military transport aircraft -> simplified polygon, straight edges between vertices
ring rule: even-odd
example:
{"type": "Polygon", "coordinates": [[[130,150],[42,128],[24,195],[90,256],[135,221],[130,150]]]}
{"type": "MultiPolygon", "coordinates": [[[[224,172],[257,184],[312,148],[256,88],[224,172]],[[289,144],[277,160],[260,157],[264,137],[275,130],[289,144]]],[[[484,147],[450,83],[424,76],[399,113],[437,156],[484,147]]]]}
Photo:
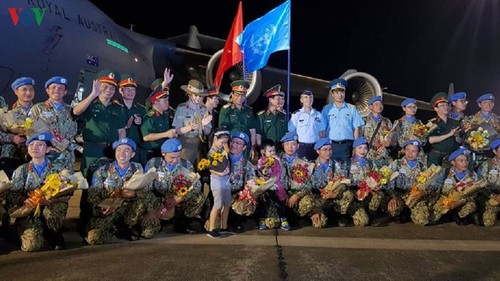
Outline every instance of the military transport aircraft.
{"type": "MultiPolygon", "coordinates": [[[[102,11],[87,0],[48,0],[30,1],[4,0],[0,3],[0,33],[3,39],[0,45],[0,92],[10,104],[14,99],[10,85],[17,77],[29,76],[37,80],[36,93],[44,93],[43,83],[52,76],[60,75],[70,79],[68,99],[73,99],[77,102],[85,97],[89,90],[95,73],[104,68],[112,68],[122,73],[129,72],[135,73],[139,84],[137,98],[146,97],[150,91],[149,86],[154,79],[162,77],[165,67],[170,67],[175,75],[171,89],[178,89],[190,79],[194,78],[200,80],[208,86],[212,86],[225,40],[198,33],[197,26],[191,26],[188,33],[166,39],[161,39],[143,35],[118,25],[102,11]]],[[[347,100],[356,105],[362,114],[367,114],[367,101],[374,95],[384,95],[384,104],[398,106],[404,97],[383,92],[376,78],[367,73],[349,70],[341,76],[349,81],[347,100]]],[[[287,86],[287,70],[268,66],[251,74],[246,79],[250,81],[251,85],[247,100],[249,104],[255,103],[262,91],[278,83],[287,86]]],[[[292,73],[289,92],[293,97],[306,88],[312,89],[316,96],[325,99],[328,95],[327,80],[292,73]]],[[[229,85],[230,81],[242,78],[242,65],[236,65],[226,72],[222,85],[229,85]]],[[[420,109],[431,110],[429,103],[419,102],[420,109]]],[[[174,95],[171,99],[171,103],[174,107],[179,102],[174,95]]],[[[37,94],[34,101],[45,99],[45,95],[37,94]]],[[[223,86],[220,92],[228,93],[230,89],[223,86]]],[[[228,95],[224,95],[223,100],[228,101],[228,95]]],[[[175,95],[184,100],[183,95],[175,95]]]]}

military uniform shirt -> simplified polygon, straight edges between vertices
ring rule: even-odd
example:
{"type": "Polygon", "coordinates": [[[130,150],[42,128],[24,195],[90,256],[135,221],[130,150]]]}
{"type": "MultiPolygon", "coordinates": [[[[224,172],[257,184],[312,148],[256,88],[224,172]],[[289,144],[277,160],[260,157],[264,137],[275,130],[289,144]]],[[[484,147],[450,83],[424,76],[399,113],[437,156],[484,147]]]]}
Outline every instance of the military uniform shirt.
{"type": "Polygon", "coordinates": [[[345,103],[344,102],[341,108],[337,108],[334,103],[325,105],[322,111],[322,114],[325,120],[327,120],[327,126],[326,130],[329,138],[334,141],[354,140],[354,129],[363,126],[364,122],[361,117],[355,106],[345,103]]]}
{"type": "Polygon", "coordinates": [[[257,122],[252,108],[244,105],[241,109],[237,109],[233,104],[225,104],[221,110],[219,116],[219,127],[226,127],[232,133],[240,131],[245,132],[249,136],[251,136],[250,129],[256,129],[257,122]]]}
{"type": "Polygon", "coordinates": [[[123,105],[116,102],[111,102],[105,107],[98,98],[89,105],[83,116],[86,124],[83,133],[83,137],[86,142],[106,142],[110,144],[114,142],[118,137],[118,129],[124,128],[126,124],[126,114],[123,105]]]}
{"type": "MultiPolygon", "coordinates": [[[[204,104],[195,104],[190,101],[183,103],[179,104],[176,110],[172,124],[173,128],[179,128],[184,127],[191,124],[195,121],[198,125],[198,130],[190,131],[184,134],[183,136],[188,137],[198,137],[199,130],[202,130],[201,125],[201,119],[207,114],[207,110],[204,104]]],[[[211,129],[211,123],[207,124],[207,128],[211,129]]]]}
{"type": "MultiPolygon", "coordinates": [[[[152,133],[160,133],[165,132],[171,129],[167,112],[161,113],[155,110],[156,109],[152,109],[147,112],[142,121],[140,129],[141,129],[142,136],[146,136],[152,133]]],[[[159,140],[143,142],[142,141],[141,145],[144,149],[153,150],[162,148],[160,147],[166,139],[157,139],[159,140]]]]}
{"type": "Polygon", "coordinates": [[[287,123],[286,116],[284,113],[277,111],[274,115],[270,110],[266,110],[258,113],[257,119],[258,125],[258,130],[257,130],[262,137],[262,139],[272,139],[275,143],[279,143],[282,137],[286,134],[287,130],[287,123]]]}
{"type": "Polygon", "coordinates": [[[326,122],[320,112],[313,108],[309,114],[302,108],[297,111],[293,113],[288,123],[288,131],[296,133],[298,137],[298,141],[302,143],[306,143],[310,144],[315,143],[319,140],[319,132],[326,130],[326,122]]]}

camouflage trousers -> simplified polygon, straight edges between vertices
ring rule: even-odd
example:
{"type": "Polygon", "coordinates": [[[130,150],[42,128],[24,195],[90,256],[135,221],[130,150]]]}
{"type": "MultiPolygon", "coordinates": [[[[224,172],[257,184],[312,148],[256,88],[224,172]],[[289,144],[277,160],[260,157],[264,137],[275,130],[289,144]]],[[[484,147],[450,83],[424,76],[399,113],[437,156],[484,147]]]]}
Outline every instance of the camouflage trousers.
{"type": "Polygon", "coordinates": [[[406,203],[409,196],[409,191],[400,193],[396,196],[398,202],[396,209],[392,210],[388,210],[389,215],[393,217],[399,216],[404,209],[407,208],[409,209],[412,222],[417,225],[423,226],[427,225],[432,222],[434,222],[433,217],[435,217],[433,212],[433,208],[436,204],[439,194],[435,194],[431,193],[423,197],[417,202],[411,206],[407,206],[406,203]]]}
{"type": "MultiPolygon", "coordinates": [[[[174,215],[171,217],[174,218],[184,216],[188,218],[194,218],[200,215],[200,213],[204,206],[205,205],[206,197],[203,193],[192,189],[190,196],[187,200],[182,202],[177,206],[175,208],[174,215]]],[[[153,238],[156,234],[160,232],[161,228],[161,224],[160,219],[151,219],[150,221],[142,225],[142,231],[141,236],[147,239],[153,238]]],[[[160,198],[153,203],[155,211],[163,207],[163,203],[162,205],[160,198]]]]}
{"type": "Polygon", "coordinates": [[[61,231],[68,207],[67,202],[60,202],[49,206],[42,207],[42,210],[39,216],[32,214],[26,217],[16,219],[16,226],[21,242],[21,250],[27,252],[39,251],[44,246],[44,231],[58,232],[61,231]]]}
{"type": "Polygon", "coordinates": [[[463,200],[463,204],[456,208],[451,210],[446,208],[441,204],[441,200],[443,200],[447,197],[442,195],[432,206],[432,211],[430,217],[430,222],[436,222],[445,214],[450,212],[456,213],[460,218],[464,218],[472,214],[476,211],[477,207],[476,201],[476,197],[468,197],[463,200]]]}
{"type": "MultiPolygon", "coordinates": [[[[135,200],[131,201],[125,201],[118,209],[108,216],[102,217],[91,217],[87,227],[88,231],[85,239],[88,244],[92,245],[109,243],[114,235],[119,226],[131,228],[141,226],[143,216],[146,212],[146,205],[140,200],[135,200]]],[[[142,227],[147,228],[147,225],[142,227]]]]}
{"type": "MultiPolygon", "coordinates": [[[[355,226],[364,226],[368,225],[369,221],[368,215],[366,211],[361,203],[355,200],[355,192],[349,189],[347,189],[339,193],[336,199],[323,199],[318,195],[316,198],[315,210],[316,209],[320,208],[324,214],[328,217],[337,214],[343,215],[347,215],[352,218],[353,222],[355,226]]],[[[322,227],[322,223],[318,225],[322,227]]]]}
{"type": "Polygon", "coordinates": [[[497,221],[498,212],[500,212],[500,204],[492,197],[494,196],[498,196],[496,193],[492,192],[488,192],[488,193],[483,195],[483,196],[478,197],[478,202],[481,207],[481,213],[483,220],[483,225],[487,227],[495,226],[495,225],[497,221]]]}

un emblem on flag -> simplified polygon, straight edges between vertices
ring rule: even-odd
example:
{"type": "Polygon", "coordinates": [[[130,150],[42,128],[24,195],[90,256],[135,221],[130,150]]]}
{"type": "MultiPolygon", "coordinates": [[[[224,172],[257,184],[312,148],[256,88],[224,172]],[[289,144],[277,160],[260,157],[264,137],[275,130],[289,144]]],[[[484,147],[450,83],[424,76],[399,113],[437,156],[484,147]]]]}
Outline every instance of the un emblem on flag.
{"type": "Polygon", "coordinates": [[[257,55],[261,55],[267,52],[272,38],[276,31],[276,26],[273,24],[268,24],[268,25],[261,29],[256,30],[251,36],[250,40],[251,42],[251,49],[253,53],[257,55]]]}

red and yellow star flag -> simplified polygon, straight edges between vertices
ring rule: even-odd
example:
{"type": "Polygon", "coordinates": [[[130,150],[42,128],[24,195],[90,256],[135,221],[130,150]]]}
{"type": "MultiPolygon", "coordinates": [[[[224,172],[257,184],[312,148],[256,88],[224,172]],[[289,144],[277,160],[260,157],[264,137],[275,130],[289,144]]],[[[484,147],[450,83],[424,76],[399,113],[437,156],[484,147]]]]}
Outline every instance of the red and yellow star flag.
{"type": "Polygon", "coordinates": [[[238,7],[237,12],[225,44],[223,52],[221,57],[214,81],[214,85],[218,88],[220,88],[220,86],[224,72],[234,65],[242,61],[242,54],[239,46],[236,42],[236,38],[243,32],[243,20],[242,7],[242,3],[240,0],[238,7]]]}

